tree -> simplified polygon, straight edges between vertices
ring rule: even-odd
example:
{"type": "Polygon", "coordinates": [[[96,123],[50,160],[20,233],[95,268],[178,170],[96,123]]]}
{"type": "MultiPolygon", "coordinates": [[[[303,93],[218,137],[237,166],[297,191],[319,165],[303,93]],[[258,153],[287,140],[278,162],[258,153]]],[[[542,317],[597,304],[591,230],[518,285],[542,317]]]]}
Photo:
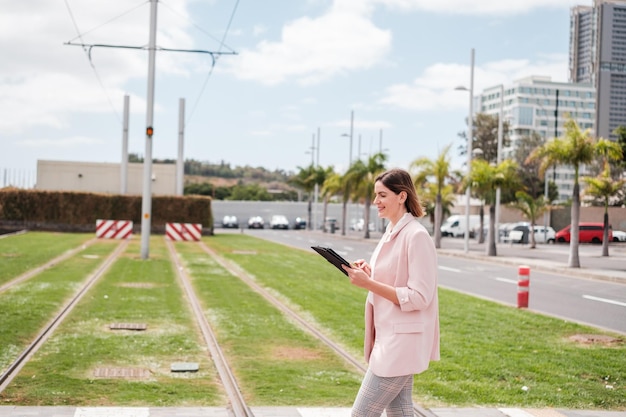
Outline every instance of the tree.
{"type": "MultiPolygon", "coordinates": [[[[545,195],[545,185],[546,177],[540,177],[539,173],[540,161],[534,160],[529,162],[528,157],[534,149],[545,144],[545,139],[534,130],[530,135],[521,137],[516,143],[516,147],[513,153],[513,158],[518,164],[518,175],[525,190],[529,194],[534,198],[540,195],[545,195]]],[[[512,191],[505,201],[516,201],[517,199],[515,191],[512,191]]],[[[551,201],[555,200],[556,198],[551,199],[551,201]]]]}
{"type": "MultiPolygon", "coordinates": [[[[581,166],[589,164],[593,161],[597,153],[596,142],[592,136],[589,129],[582,131],[574,119],[569,116],[564,124],[565,132],[563,137],[556,138],[535,149],[528,157],[529,161],[540,160],[540,175],[544,175],[546,169],[554,165],[565,164],[574,168],[574,185],[572,193],[571,216],[571,236],[568,266],[574,268],[580,268],[579,249],[580,192],[579,173],[581,166]]],[[[613,160],[613,152],[610,152],[611,156],[606,156],[613,160]]]]}
{"type": "Polygon", "coordinates": [[[436,221],[435,218],[437,195],[441,194],[441,219],[445,219],[451,215],[451,209],[456,201],[455,186],[451,184],[446,184],[440,192],[435,183],[428,183],[422,186],[421,191],[417,191],[422,204],[428,214],[431,224],[435,225],[436,221]]]}
{"type": "Polygon", "coordinates": [[[435,239],[435,244],[436,248],[441,248],[441,226],[443,218],[443,209],[442,198],[444,190],[446,187],[446,181],[454,181],[455,177],[451,169],[451,160],[448,154],[452,144],[446,146],[436,159],[432,160],[424,157],[415,160],[410,164],[410,169],[417,171],[413,179],[415,184],[427,189],[431,186],[436,190],[434,210],[434,228],[433,232],[435,239]]]}
{"type": "MultiPolygon", "coordinates": [[[[496,191],[498,187],[513,189],[519,188],[520,184],[517,175],[517,164],[509,159],[504,160],[498,165],[493,164],[481,159],[474,159],[468,176],[464,182],[464,188],[471,184],[472,188],[475,192],[484,202],[490,206],[489,211],[490,212],[487,251],[488,256],[497,256],[495,233],[495,211],[496,191]]],[[[484,230],[483,221],[483,213],[481,207],[480,236],[484,230]]]]}
{"type": "Polygon", "coordinates": [[[334,167],[328,167],[325,172],[325,180],[321,188],[321,195],[324,201],[323,208],[322,230],[325,234],[326,230],[326,226],[327,208],[330,197],[334,196],[341,191],[342,187],[342,177],[334,171],[334,167]]]}
{"type": "Polygon", "coordinates": [[[511,203],[511,206],[521,211],[524,216],[530,220],[530,237],[531,249],[536,249],[536,242],[534,232],[537,218],[546,211],[549,207],[545,199],[544,195],[541,195],[534,197],[530,194],[524,191],[518,191],[515,193],[517,200],[511,203]]]}
{"type": "Polygon", "coordinates": [[[618,159],[618,154],[622,155],[622,149],[620,145],[613,142],[601,139],[596,146],[597,152],[602,156],[604,169],[602,173],[596,177],[584,177],[581,179],[587,183],[587,187],[584,193],[602,200],[604,206],[603,227],[604,225],[602,251],[602,256],[609,256],[609,218],[608,209],[611,197],[619,196],[623,200],[624,187],[626,180],[616,180],[612,179],[610,170],[609,155],[613,155],[613,159],[618,159]]]}
{"type": "Polygon", "coordinates": [[[378,153],[369,157],[366,164],[360,160],[356,161],[350,168],[346,174],[346,180],[349,184],[349,187],[352,191],[351,196],[353,200],[363,200],[364,206],[364,237],[369,239],[370,235],[369,225],[370,221],[370,208],[374,193],[374,179],[385,169],[384,164],[386,157],[383,153],[378,153]]]}
{"type": "MultiPolygon", "coordinates": [[[[490,162],[497,162],[498,122],[498,115],[490,115],[483,113],[477,113],[473,122],[472,149],[480,148],[483,152],[482,158],[490,162]]],[[[507,132],[509,131],[509,121],[503,120],[503,148],[509,145],[510,139],[507,132]]],[[[460,146],[460,155],[467,155],[467,146],[460,146]]],[[[463,131],[457,135],[464,139],[467,145],[467,132],[463,131]]]]}
{"type": "Polygon", "coordinates": [[[311,164],[306,168],[298,167],[298,172],[295,176],[291,178],[289,182],[294,185],[298,187],[303,189],[307,194],[308,200],[308,205],[307,210],[308,222],[309,228],[311,228],[312,212],[312,196],[315,185],[318,180],[318,170],[311,164]]]}

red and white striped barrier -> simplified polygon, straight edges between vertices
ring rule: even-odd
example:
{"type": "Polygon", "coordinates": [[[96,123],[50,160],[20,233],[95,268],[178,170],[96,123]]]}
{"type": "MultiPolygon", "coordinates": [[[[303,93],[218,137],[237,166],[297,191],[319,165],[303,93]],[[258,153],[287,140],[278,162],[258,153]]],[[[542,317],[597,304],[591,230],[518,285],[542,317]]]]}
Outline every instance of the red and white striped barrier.
{"type": "Polygon", "coordinates": [[[529,295],[530,273],[530,267],[525,265],[518,266],[518,283],[517,304],[518,308],[528,308],[529,302],[529,295]]]}
{"type": "Polygon", "coordinates": [[[133,222],[126,220],[106,220],[98,219],[96,222],[96,238],[124,239],[131,237],[133,232],[133,222]]]}
{"type": "Polygon", "coordinates": [[[201,239],[202,229],[202,224],[180,223],[166,223],[166,227],[165,232],[166,236],[169,240],[178,241],[198,241],[201,239]]]}

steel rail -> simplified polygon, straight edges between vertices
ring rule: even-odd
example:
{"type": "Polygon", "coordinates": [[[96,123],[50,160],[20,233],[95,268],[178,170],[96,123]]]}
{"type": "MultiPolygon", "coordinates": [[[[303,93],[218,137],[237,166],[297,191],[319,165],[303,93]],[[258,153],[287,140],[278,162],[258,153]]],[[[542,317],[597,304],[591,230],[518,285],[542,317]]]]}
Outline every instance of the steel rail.
{"type": "Polygon", "coordinates": [[[118,246],[100,265],[77,292],[53,319],[47,324],[44,327],[27,348],[23,350],[16,360],[8,366],[7,370],[0,376],[0,392],[2,392],[11,382],[34,353],[41,347],[54,331],[58,327],[96,281],[102,276],[125,249],[128,245],[128,240],[123,240],[118,246]]]}
{"type": "MultiPolygon", "coordinates": [[[[224,258],[210,248],[203,242],[199,242],[200,247],[223,267],[232,274],[240,279],[279,310],[299,324],[301,328],[321,341],[333,350],[337,354],[363,374],[365,373],[367,369],[363,362],[356,360],[353,356],[337,343],[332,340],[314,326],[256,282],[250,275],[237,264],[224,258]]],[[[414,414],[419,417],[434,417],[436,415],[418,405],[414,404],[414,414]]]]}
{"type": "Polygon", "coordinates": [[[254,417],[253,413],[247,405],[239,388],[233,373],[220,347],[216,337],[203,311],[199,300],[194,290],[190,279],[172,242],[166,239],[166,244],[171,258],[174,263],[179,282],[183,289],[186,297],[202,333],[204,339],[230,402],[234,417],[254,417]]]}
{"type": "Polygon", "coordinates": [[[31,278],[36,275],[53,266],[69,258],[81,250],[92,245],[97,239],[93,238],[83,243],[79,246],[75,248],[71,249],[49,261],[44,264],[34,268],[30,270],[8,282],[0,285],[0,293],[1,293],[18,284],[31,278]]]}

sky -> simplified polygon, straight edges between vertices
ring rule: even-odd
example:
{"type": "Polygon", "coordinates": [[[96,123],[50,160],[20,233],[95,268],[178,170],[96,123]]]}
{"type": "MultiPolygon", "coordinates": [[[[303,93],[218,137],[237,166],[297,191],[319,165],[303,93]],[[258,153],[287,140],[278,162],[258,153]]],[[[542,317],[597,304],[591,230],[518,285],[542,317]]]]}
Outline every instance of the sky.
{"type": "Polygon", "coordinates": [[[101,162],[119,163],[122,157],[124,96],[129,95],[128,152],[145,156],[148,103],[148,50],[151,6],[157,5],[155,76],[152,158],[177,159],[179,144],[179,104],[184,99],[184,158],[211,163],[258,167],[292,173],[315,162],[344,173],[351,161],[382,151],[387,155],[387,167],[407,168],[416,158],[435,158],[450,144],[453,165],[461,167],[464,158],[457,154],[469,109],[469,93],[455,88],[470,86],[471,50],[475,50],[474,91],[478,95],[483,89],[534,75],[549,76],[554,81],[567,81],[570,7],[591,4],[591,0],[163,0],[153,3],[149,0],[0,0],[0,176],[33,182],[38,160],[101,162]],[[75,44],[130,46],[138,49],[96,46],[88,49],[75,44]],[[213,52],[176,52],[163,49],[199,50],[213,52]]]}

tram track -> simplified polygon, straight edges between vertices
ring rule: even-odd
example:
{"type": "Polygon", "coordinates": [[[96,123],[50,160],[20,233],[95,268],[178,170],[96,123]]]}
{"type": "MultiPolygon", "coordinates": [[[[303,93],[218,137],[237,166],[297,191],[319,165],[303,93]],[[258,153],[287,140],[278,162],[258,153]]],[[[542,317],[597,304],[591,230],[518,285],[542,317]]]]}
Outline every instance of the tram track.
{"type": "MultiPolygon", "coordinates": [[[[244,282],[252,289],[285,315],[294,321],[304,330],[320,341],[348,363],[357,369],[361,374],[365,374],[367,368],[362,362],[356,359],[340,345],[329,338],[322,332],[296,312],[276,297],[269,291],[260,285],[243,269],[237,264],[226,259],[210,248],[203,242],[199,242],[200,246],[205,253],[212,257],[216,262],[230,273],[244,282]]],[[[433,413],[414,403],[414,415],[420,417],[434,417],[433,413]]],[[[179,269],[185,269],[179,266],[179,269]]]]}
{"type": "MultiPolygon", "coordinates": [[[[6,370],[0,377],[0,393],[4,390],[18,374],[19,372],[32,356],[46,341],[69,314],[87,292],[95,283],[109,268],[114,263],[127,247],[129,242],[126,240],[121,242],[118,246],[98,267],[85,281],[79,289],[72,297],[50,321],[43,327],[38,335],[33,340],[6,369],[6,370]]],[[[60,256],[68,258],[75,253],[70,250],[71,254],[65,254],[60,256]]],[[[52,262],[59,259],[55,258],[52,262]]]]}
{"type": "Polygon", "coordinates": [[[77,247],[71,249],[47,262],[26,272],[10,281],[0,285],[0,294],[17,285],[31,278],[52,267],[65,260],[70,258],[80,251],[89,247],[98,240],[94,238],[83,243],[77,247]]]}
{"type": "Polygon", "coordinates": [[[246,403],[240,390],[234,375],[220,347],[214,332],[203,311],[199,300],[194,290],[189,277],[171,241],[166,240],[166,245],[168,249],[171,259],[175,266],[175,270],[188,302],[202,333],[205,342],[207,346],[230,403],[234,417],[254,417],[253,413],[246,403]]]}
{"type": "MultiPolygon", "coordinates": [[[[176,251],[173,242],[166,240],[166,246],[180,285],[207,347],[229,402],[230,411],[234,417],[254,417],[252,410],[246,403],[240,388],[207,318],[180,256],[176,251]]],[[[317,339],[362,374],[366,372],[366,365],[326,335],[309,321],[274,295],[271,291],[258,284],[253,277],[238,264],[227,259],[209,247],[203,242],[198,242],[199,246],[204,253],[266,300],[286,317],[293,321],[297,326],[317,339]]],[[[87,292],[127,248],[129,241],[125,240],[108,256],[86,280],[80,288],[52,319],[42,328],[40,332],[9,366],[0,377],[0,394],[19,373],[22,368],[54,332],[87,292]]],[[[28,279],[55,264],[70,257],[80,249],[90,245],[91,241],[71,250],[43,265],[28,272],[0,287],[0,292],[28,279]]],[[[427,410],[415,405],[415,416],[428,417],[434,416],[427,410]]]]}

